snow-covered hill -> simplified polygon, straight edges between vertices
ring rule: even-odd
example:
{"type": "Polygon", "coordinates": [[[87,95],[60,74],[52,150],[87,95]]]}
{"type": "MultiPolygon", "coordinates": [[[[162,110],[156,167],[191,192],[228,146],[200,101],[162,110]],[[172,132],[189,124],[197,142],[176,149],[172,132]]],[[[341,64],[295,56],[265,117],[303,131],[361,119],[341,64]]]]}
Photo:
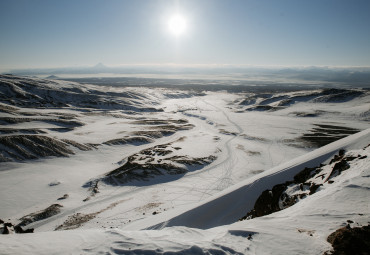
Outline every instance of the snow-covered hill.
{"type": "MultiPolygon", "coordinates": [[[[360,133],[344,139],[270,170],[267,175],[259,176],[232,187],[206,202],[173,218],[164,214],[148,218],[145,222],[152,224],[159,220],[154,218],[166,219],[164,224],[159,224],[162,230],[145,230],[129,231],[118,228],[108,229],[69,230],[50,232],[42,232],[30,234],[1,236],[0,241],[2,254],[81,254],[97,254],[101,253],[120,254],[298,254],[321,254],[332,249],[330,245],[326,240],[330,233],[344,226],[348,228],[363,226],[367,225],[370,217],[369,202],[369,193],[370,145],[361,148],[370,137],[370,129],[360,133]],[[281,211],[262,217],[238,222],[227,220],[235,214],[240,215],[253,204],[258,193],[282,181],[288,180],[304,166],[316,165],[320,162],[327,162],[337,150],[351,149],[344,154],[350,157],[355,156],[345,171],[332,177],[330,183],[326,183],[314,194],[281,211]],[[213,227],[205,230],[186,227],[190,225],[213,227]]],[[[327,166],[332,167],[333,163],[327,166]]]]}
{"type": "Polygon", "coordinates": [[[332,247],[326,240],[330,233],[350,222],[352,227],[366,225],[370,214],[368,206],[370,125],[368,121],[370,98],[369,91],[361,89],[332,90],[322,89],[281,92],[245,93],[236,93],[166,89],[158,88],[96,86],[62,81],[52,81],[4,75],[0,77],[0,161],[0,219],[23,229],[35,229],[33,234],[0,235],[0,254],[66,254],[64,253],[159,254],[321,254],[332,247]],[[261,207],[279,208],[264,216],[251,212],[261,207]],[[334,154],[345,166],[343,171],[330,171],[335,167],[334,154]],[[302,171],[311,178],[295,183],[295,176],[302,171]],[[255,201],[265,201],[269,193],[273,199],[283,197],[272,205],[255,201]]]}

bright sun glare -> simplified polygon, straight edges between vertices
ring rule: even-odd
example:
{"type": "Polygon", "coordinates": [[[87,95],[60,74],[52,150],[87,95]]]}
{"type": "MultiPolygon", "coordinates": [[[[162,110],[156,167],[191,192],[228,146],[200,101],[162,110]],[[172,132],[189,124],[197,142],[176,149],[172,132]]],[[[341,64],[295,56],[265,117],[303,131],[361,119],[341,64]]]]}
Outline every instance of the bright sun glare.
{"type": "Polygon", "coordinates": [[[178,36],[184,33],[186,29],[186,21],[184,17],[180,15],[176,14],[170,18],[168,22],[168,26],[169,30],[173,35],[178,36]]]}

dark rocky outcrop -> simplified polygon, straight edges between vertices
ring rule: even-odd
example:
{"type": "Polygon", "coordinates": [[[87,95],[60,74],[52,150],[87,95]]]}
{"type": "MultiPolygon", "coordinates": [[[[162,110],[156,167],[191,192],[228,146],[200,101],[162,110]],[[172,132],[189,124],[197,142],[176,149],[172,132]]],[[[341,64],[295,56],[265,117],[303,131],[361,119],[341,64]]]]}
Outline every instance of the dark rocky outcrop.
{"type": "MultiPolygon", "coordinates": [[[[216,159],[216,156],[211,155],[207,157],[191,157],[187,155],[178,155],[178,151],[182,148],[173,145],[173,143],[167,143],[148,148],[132,155],[122,161],[123,165],[114,170],[107,173],[104,177],[87,182],[84,186],[89,188],[91,195],[93,195],[98,192],[98,183],[101,181],[110,185],[122,185],[134,181],[146,181],[160,175],[179,175],[187,173],[189,169],[194,170],[211,163],[216,159]]],[[[186,138],[183,137],[174,142],[182,141],[186,138]]]]}
{"type": "Polygon", "coordinates": [[[273,190],[266,190],[262,192],[262,193],[258,198],[255,204],[253,211],[250,215],[253,215],[253,218],[262,216],[267,215],[280,210],[279,203],[280,198],[283,193],[288,185],[288,183],[283,184],[276,185],[271,189],[273,190]]]}
{"type": "Polygon", "coordinates": [[[370,254],[370,225],[359,227],[351,228],[349,224],[345,227],[343,227],[337,230],[328,236],[327,241],[332,244],[333,250],[331,251],[325,252],[325,255],[343,255],[356,254],[363,255],[370,254]]]}
{"type": "Polygon", "coordinates": [[[50,206],[43,210],[24,216],[20,219],[22,221],[16,226],[25,226],[31,223],[38,221],[43,220],[47,218],[51,217],[60,213],[61,209],[63,206],[59,204],[54,204],[50,206]]]}
{"type": "MultiPolygon", "coordinates": [[[[147,163],[134,162],[136,157],[130,156],[125,164],[118,168],[108,173],[104,179],[103,177],[104,182],[112,185],[123,184],[134,180],[141,181],[146,181],[158,175],[163,175],[167,174],[171,175],[184,174],[189,171],[182,165],[202,165],[209,164],[217,158],[214,156],[199,158],[194,158],[186,156],[181,156],[169,157],[162,160],[158,160],[156,163],[149,155],[147,163]]],[[[172,153],[172,151],[166,150],[157,151],[159,156],[165,156],[172,153]]],[[[145,155],[145,152],[142,153],[145,155]]]]}
{"type": "Polygon", "coordinates": [[[317,192],[322,185],[327,182],[330,184],[335,181],[331,180],[334,176],[340,175],[344,171],[350,168],[349,162],[356,159],[360,160],[365,157],[360,155],[354,156],[350,155],[346,155],[344,150],[340,150],[329,163],[332,167],[331,172],[322,173],[323,168],[325,165],[321,164],[320,166],[312,168],[306,168],[294,176],[293,180],[280,184],[275,185],[271,190],[265,190],[257,199],[255,203],[254,208],[239,220],[250,219],[270,214],[282,210],[291,206],[298,202],[299,200],[304,198],[317,192]],[[291,195],[287,193],[288,187],[293,188],[298,191],[291,195]]]}

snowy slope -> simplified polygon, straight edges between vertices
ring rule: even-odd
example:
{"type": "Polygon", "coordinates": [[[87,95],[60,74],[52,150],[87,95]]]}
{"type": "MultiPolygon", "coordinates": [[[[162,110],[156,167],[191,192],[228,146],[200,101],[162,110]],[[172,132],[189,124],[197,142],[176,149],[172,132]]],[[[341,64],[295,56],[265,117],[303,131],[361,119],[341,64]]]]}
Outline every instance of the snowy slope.
{"type": "Polygon", "coordinates": [[[294,175],[301,171],[306,167],[313,167],[318,166],[334,156],[341,149],[360,148],[364,147],[370,143],[370,129],[343,139],[306,154],[291,161],[285,163],[237,184],[225,190],[219,194],[197,205],[191,209],[187,209],[179,215],[174,217],[169,213],[171,215],[161,215],[156,217],[146,219],[145,222],[139,222],[129,225],[128,229],[133,229],[137,228],[162,229],[163,227],[180,226],[184,226],[204,229],[233,223],[239,219],[247,212],[251,210],[258,196],[266,189],[270,189],[275,185],[293,179],[294,175]],[[166,219],[166,220],[157,224],[152,223],[157,222],[166,219]]]}
{"type": "Polygon", "coordinates": [[[210,254],[281,253],[301,253],[306,249],[315,254],[320,254],[329,247],[325,237],[342,225],[347,216],[361,224],[369,219],[366,196],[368,181],[360,176],[368,176],[368,158],[354,166],[353,171],[337,176],[338,180],[288,209],[263,217],[241,222],[236,222],[251,209],[261,192],[290,179],[305,167],[316,166],[327,161],[342,148],[360,150],[369,143],[369,124],[370,92],[362,89],[330,90],[311,90],[276,93],[235,93],[151,88],[95,86],[62,81],[52,81],[12,76],[1,76],[0,101],[0,177],[0,219],[26,228],[34,228],[36,234],[0,236],[0,253],[61,253],[73,253],[162,254],[166,252],[210,254]],[[330,200],[338,194],[352,200],[339,204],[340,197],[330,200]],[[362,130],[363,131],[318,149],[318,147],[362,130]],[[346,192],[345,181],[354,182],[349,186],[357,192],[346,192]],[[354,207],[363,216],[349,210],[354,207]],[[46,247],[45,240],[52,245],[46,247]]]}
{"type": "MultiPolygon", "coordinates": [[[[370,147],[362,149],[365,141],[369,142],[370,129],[362,132],[298,158],[288,163],[270,170],[268,175],[256,177],[254,183],[264,182],[261,189],[271,187],[272,184],[285,180],[292,174],[287,172],[294,171],[299,166],[324,162],[336,151],[345,148],[353,154],[360,154],[368,157],[351,163],[350,169],[335,178],[335,182],[324,187],[318,192],[293,206],[277,213],[252,220],[244,221],[205,230],[183,227],[171,227],[160,230],[126,231],[119,229],[111,229],[103,230],[99,229],[45,232],[30,234],[1,236],[0,241],[2,254],[64,254],[68,253],[77,254],[95,254],[108,252],[112,254],[298,254],[322,254],[325,250],[330,250],[330,246],[326,241],[326,237],[336,229],[347,224],[346,220],[351,220],[354,225],[365,225],[370,217],[370,211],[368,206],[369,188],[370,147]],[[269,181],[263,181],[267,177],[269,181]]],[[[242,194],[235,192],[244,188],[244,192],[253,190],[247,181],[232,188],[210,201],[230,199],[238,202],[242,194]]],[[[211,218],[216,205],[206,201],[202,206],[194,208],[190,212],[201,211],[211,218]]],[[[186,213],[177,217],[177,222],[181,221],[186,224],[188,219],[186,213]]],[[[225,216],[239,207],[224,211],[225,216]]],[[[169,219],[168,224],[175,223],[174,219],[169,219]]]]}

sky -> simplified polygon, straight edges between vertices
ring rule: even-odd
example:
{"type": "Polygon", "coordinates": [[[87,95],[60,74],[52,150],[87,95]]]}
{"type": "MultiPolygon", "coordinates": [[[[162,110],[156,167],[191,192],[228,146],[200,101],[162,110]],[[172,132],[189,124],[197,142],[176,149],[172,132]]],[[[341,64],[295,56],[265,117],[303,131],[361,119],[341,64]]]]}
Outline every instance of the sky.
{"type": "Polygon", "coordinates": [[[19,68],[46,68],[91,66],[101,62],[108,66],[133,65],[226,65],[269,66],[370,66],[370,1],[366,0],[204,0],[131,0],[0,0],[0,70],[19,68]],[[180,15],[187,25],[180,35],[170,32],[168,21],[175,15],[180,15]]]}

